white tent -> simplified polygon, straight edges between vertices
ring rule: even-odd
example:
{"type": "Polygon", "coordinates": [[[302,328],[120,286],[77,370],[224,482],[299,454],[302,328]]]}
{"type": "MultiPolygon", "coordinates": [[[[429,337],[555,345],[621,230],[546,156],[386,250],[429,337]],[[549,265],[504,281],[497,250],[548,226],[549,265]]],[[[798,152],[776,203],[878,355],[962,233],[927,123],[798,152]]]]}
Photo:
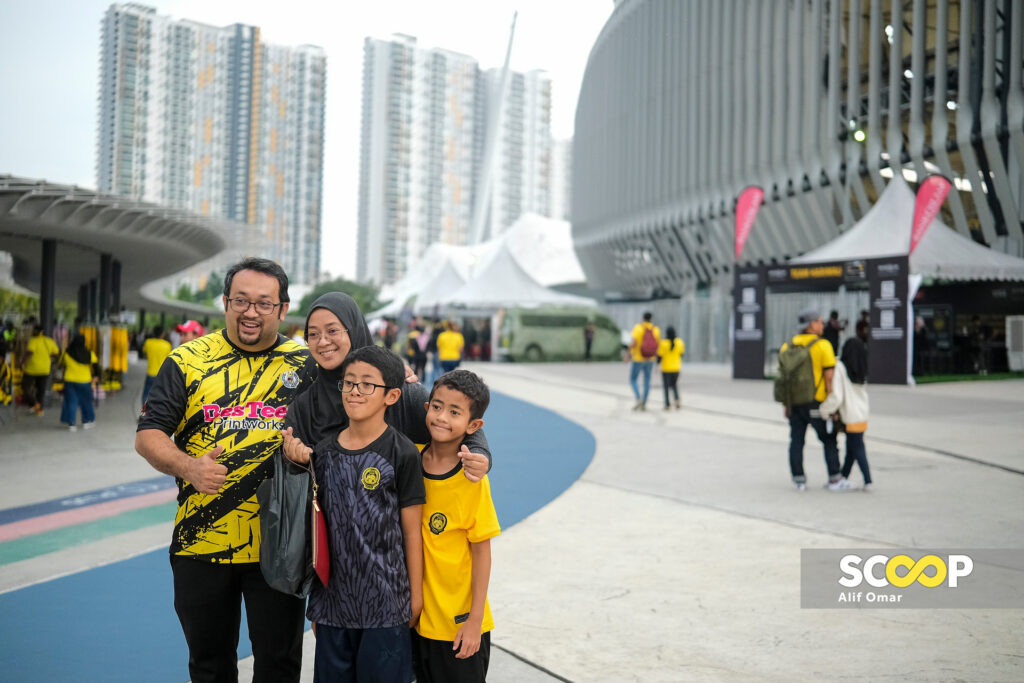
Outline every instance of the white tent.
{"type": "Polygon", "coordinates": [[[573,248],[570,223],[529,213],[522,216],[504,232],[488,241],[477,245],[460,246],[435,243],[428,248],[422,257],[400,281],[381,289],[381,299],[391,301],[386,306],[367,315],[368,319],[399,316],[415,297],[415,313],[430,313],[436,304],[443,303],[443,295],[452,294],[470,279],[474,280],[472,287],[482,287],[488,291],[495,289],[507,297],[513,294],[518,295],[517,288],[524,287],[533,293],[524,299],[524,305],[540,305],[533,301],[569,305],[595,305],[589,298],[568,295],[545,289],[552,285],[585,283],[585,276],[573,248]],[[500,268],[502,280],[481,283],[478,274],[487,270],[498,255],[506,252],[512,257],[515,267],[500,268]],[[450,278],[446,283],[433,284],[441,273],[449,268],[461,278],[454,286],[450,278]],[[522,271],[528,278],[527,285],[514,270],[522,271]],[[534,291],[534,287],[544,288],[546,295],[534,291]]]}
{"type": "Polygon", "coordinates": [[[544,305],[563,305],[596,306],[596,302],[588,298],[564,293],[544,287],[521,266],[506,245],[497,251],[493,258],[464,286],[445,297],[445,302],[450,306],[458,306],[477,309],[491,309],[515,306],[533,307],[544,305]]]}
{"type": "MultiPolygon", "coordinates": [[[[914,213],[915,194],[898,174],[889,183],[877,202],[859,222],[834,240],[791,261],[793,263],[813,263],[889,257],[908,254],[914,213]]],[[[912,274],[939,279],[956,280],[1024,280],[1024,260],[983,246],[955,232],[936,218],[910,257],[910,270],[912,274]]]]}
{"type": "Polygon", "coordinates": [[[417,294],[415,299],[414,310],[415,314],[424,314],[431,313],[435,307],[445,302],[451,293],[465,285],[466,279],[456,269],[452,262],[448,261],[443,268],[432,281],[417,294]]]}

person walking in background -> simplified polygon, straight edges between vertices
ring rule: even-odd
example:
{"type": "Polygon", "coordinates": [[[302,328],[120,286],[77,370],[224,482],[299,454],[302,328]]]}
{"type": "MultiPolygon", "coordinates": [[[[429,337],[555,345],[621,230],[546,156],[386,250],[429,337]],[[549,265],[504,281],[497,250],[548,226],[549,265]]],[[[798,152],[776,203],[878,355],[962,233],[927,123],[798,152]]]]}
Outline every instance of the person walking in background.
{"type": "Polygon", "coordinates": [[[43,334],[43,327],[37,324],[32,328],[32,335],[28,340],[25,348],[23,360],[23,391],[26,401],[38,417],[43,417],[43,405],[53,359],[59,355],[60,351],[53,339],[43,334]]]}
{"type": "Polygon", "coordinates": [[[685,352],[685,343],[676,336],[676,332],[673,326],[667,326],[665,337],[660,341],[658,354],[660,358],[664,396],[664,410],[670,410],[672,406],[670,402],[670,391],[674,398],[674,405],[676,409],[681,409],[681,402],[677,383],[681,368],[681,359],[685,352]]]}
{"type": "Polygon", "coordinates": [[[154,327],[153,334],[143,343],[142,352],[147,360],[147,376],[144,383],[141,402],[143,410],[149,394],[164,361],[172,351],[172,346],[168,335],[161,326],[154,327]]]}
{"type": "Polygon", "coordinates": [[[834,355],[839,353],[839,343],[840,333],[846,329],[846,321],[839,321],[839,314],[837,310],[831,310],[829,319],[825,324],[822,336],[824,339],[828,340],[833,349],[834,355]]]}
{"type": "Polygon", "coordinates": [[[820,336],[824,329],[824,322],[816,309],[808,308],[799,313],[797,327],[798,333],[779,349],[779,376],[776,382],[776,400],[784,403],[784,414],[790,425],[789,457],[792,479],[798,491],[806,490],[806,478],[803,466],[803,451],[807,427],[812,426],[822,444],[829,477],[828,490],[837,491],[849,488],[848,482],[843,481],[839,464],[836,432],[821,413],[820,405],[832,390],[832,380],[836,359],[830,344],[824,343],[820,336]]]}
{"type": "Polygon", "coordinates": [[[205,330],[201,324],[194,320],[190,320],[176,326],[180,339],[180,344],[184,344],[205,334],[205,330]]]}
{"type": "Polygon", "coordinates": [[[62,405],[61,420],[72,432],[76,431],[77,413],[81,413],[83,429],[92,429],[95,425],[95,413],[93,405],[93,390],[98,381],[98,360],[96,354],[87,348],[85,338],[81,333],[75,335],[59,361],[64,367],[64,396],[62,405]]]}
{"type": "Polygon", "coordinates": [[[859,467],[864,480],[863,490],[868,491],[872,483],[864,440],[869,413],[869,403],[866,385],[868,366],[868,348],[860,338],[852,337],[844,343],[840,360],[836,365],[832,386],[832,391],[820,407],[822,415],[833,415],[838,414],[845,426],[846,442],[846,454],[842,468],[842,481],[847,482],[855,461],[859,467]]]}
{"type": "Polygon", "coordinates": [[[225,328],[200,342],[181,345],[170,354],[157,375],[137,429],[135,449],[155,470],[177,478],[178,508],[169,550],[174,590],[174,605],[189,651],[189,671],[192,681],[237,681],[237,651],[243,599],[254,660],[253,680],[294,683],[300,681],[304,600],[270,588],[260,570],[260,509],[255,491],[273,470],[269,459],[280,447],[285,417],[293,400],[310,386],[317,373],[308,349],[278,333],[289,306],[288,277],[278,264],[266,259],[248,258],[232,266],[225,276],[222,302],[225,312],[225,328]]]}
{"type": "Polygon", "coordinates": [[[861,310],[860,314],[860,318],[857,322],[855,328],[855,333],[865,344],[868,343],[870,328],[870,315],[868,310],[861,310]]]}
{"type": "Polygon", "coordinates": [[[633,410],[645,411],[650,388],[650,381],[654,363],[657,356],[660,340],[660,329],[653,325],[651,312],[644,312],[643,321],[635,326],[632,332],[629,349],[631,362],[630,375],[630,382],[636,401],[633,410]],[[642,392],[637,382],[642,374],[643,380],[643,387],[642,392]]]}
{"type": "Polygon", "coordinates": [[[584,342],[584,360],[591,361],[592,346],[596,328],[593,322],[588,322],[584,328],[583,332],[584,342]]]}
{"type": "Polygon", "coordinates": [[[441,366],[441,372],[445,373],[455,369],[459,366],[465,346],[465,341],[463,336],[459,331],[458,325],[453,321],[447,321],[445,331],[440,334],[437,339],[438,356],[441,366]]]}

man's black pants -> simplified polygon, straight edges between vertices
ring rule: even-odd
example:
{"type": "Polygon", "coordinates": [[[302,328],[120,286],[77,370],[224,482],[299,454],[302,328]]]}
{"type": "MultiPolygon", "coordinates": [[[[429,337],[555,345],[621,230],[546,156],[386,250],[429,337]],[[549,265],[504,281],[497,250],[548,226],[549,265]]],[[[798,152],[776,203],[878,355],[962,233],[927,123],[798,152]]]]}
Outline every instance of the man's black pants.
{"type": "Polygon", "coordinates": [[[174,584],[174,605],[189,648],[189,672],[193,683],[237,682],[237,650],[241,612],[241,602],[244,597],[250,638],[254,659],[254,683],[296,683],[300,680],[305,601],[270,588],[263,577],[258,563],[218,564],[192,558],[170,555],[174,584]]]}
{"type": "Polygon", "coordinates": [[[790,438],[789,457],[792,478],[794,482],[801,483],[806,481],[803,465],[803,451],[807,427],[811,426],[823,446],[825,459],[830,481],[838,479],[841,471],[838,454],[837,437],[835,430],[829,433],[826,428],[826,422],[820,415],[817,402],[792,406],[789,419],[790,427],[790,438]]]}

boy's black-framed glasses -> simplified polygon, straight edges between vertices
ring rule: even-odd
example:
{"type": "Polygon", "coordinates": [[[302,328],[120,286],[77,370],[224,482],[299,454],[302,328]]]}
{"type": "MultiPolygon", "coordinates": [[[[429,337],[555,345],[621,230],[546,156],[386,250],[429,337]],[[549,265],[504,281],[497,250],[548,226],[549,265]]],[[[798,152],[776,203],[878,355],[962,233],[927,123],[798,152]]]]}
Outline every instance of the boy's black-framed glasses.
{"type": "Polygon", "coordinates": [[[246,313],[250,307],[254,307],[257,313],[264,316],[272,314],[276,308],[282,305],[281,303],[274,303],[267,301],[250,301],[244,298],[228,298],[227,301],[231,310],[237,313],[246,313]]]}
{"type": "Polygon", "coordinates": [[[358,387],[358,393],[361,395],[371,395],[375,392],[376,388],[388,389],[387,385],[377,384],[365,381],[361,382],[355,382],[344,379],[338,382],[338,387],[342,393],[351,393],[353,389],[358,387]]]}

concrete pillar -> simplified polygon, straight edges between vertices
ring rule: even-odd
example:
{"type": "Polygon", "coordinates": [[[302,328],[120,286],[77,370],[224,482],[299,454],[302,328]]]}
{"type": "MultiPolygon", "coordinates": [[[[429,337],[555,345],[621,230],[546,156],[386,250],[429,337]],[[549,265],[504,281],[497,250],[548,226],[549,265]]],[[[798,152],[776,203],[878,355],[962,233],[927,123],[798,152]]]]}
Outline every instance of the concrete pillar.
{"type": "Polygon", "coordinates": [[[113,260],[111,274],[111,310],[119,317],[122,309],[121,300],[121,274],[122,268],[119,260],[113,260]]]}
{"type": "Polygon", "coordinates": [[[112,258],[110,254],[101,254],[100,261],[100,272],[99,287],[98,310],[100,323],[109,323],[111,298],[110,294],[111,282],[112,258]]]}
{"type": "Polygon", "coordinates": [[[40,290],[40,323],[46,335],[52,335],[55,319],[55,279],[57,242],[53,239],[44,239],[42,246],[42,260],[40,290]]]}
{"type": "Polygon", "coordinates": [[[88,313],[87,320],[94,325],[99,322],[98,311],[98,285],[97,280],[94,278],[89,281],[88,288],[88,313]]]}

